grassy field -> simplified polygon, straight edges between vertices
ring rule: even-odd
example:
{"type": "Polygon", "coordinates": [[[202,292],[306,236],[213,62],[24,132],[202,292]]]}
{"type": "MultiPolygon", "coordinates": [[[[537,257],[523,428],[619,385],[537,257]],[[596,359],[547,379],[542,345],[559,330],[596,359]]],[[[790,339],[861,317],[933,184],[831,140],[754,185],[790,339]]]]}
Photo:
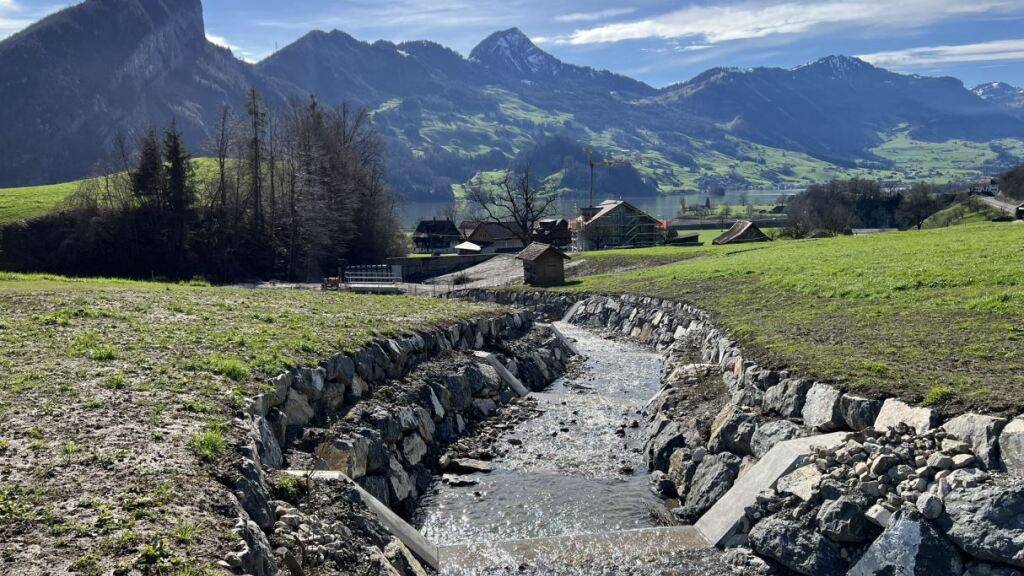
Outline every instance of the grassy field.
{"type": "Polygon", "coordinates": [[[1019,249],[1024,241],[1024,225],[984,223],[942,229],[855,237],[733,246],[692,248],[661,248],[580,255],[613,270],[623,263],[663,265],[624,273],[587,276],[560,290],[642,294],[692,302],[712,312],[724,328],[758,358],[772,365],[789,367],[797,373],[831,379],[852,390],[871,395],[895,395],[951,411],[972,408],[1011,414],[1021,413],[1024,402],[1024,265],[1019,249]]]}
{"type": "Polygon", "coordinates": [[[957,202],[932,215],[922,223],[922,228],[931,229],[960,225],[988,222],[1006,215],[1002,212],[990,206],[977,202],[957,202]]]}
{"type": "Polygon", "coordinates": [[[38,217],[50,212],[59,205],[73,192],[78,189],[82,181],[77,181],[58,184],[31,187],[0,189],[0,224],[22,220],[26,220],[38,217]]]}
{"type": "Polygon", "coordinates": [[[224,507],[226,493],[205,468],[227,451],[231,436],[229,420],[244,398],[262,390],[264,379],[296,364],[312,364],[339,350],[355,349],[378,335],[396,334],[483,314],[485,307],[453,301],[286,290],[254,290],[102,280],[76,280],[0,273],[0,566],[0,573],[109,574],[116,568],[144,569],[141,558],[159,558],[170,567],[159,574],[198,575],[208,573],[196,559],[221,558],[234,544],[230,519],[215,512],[224,507]]]}

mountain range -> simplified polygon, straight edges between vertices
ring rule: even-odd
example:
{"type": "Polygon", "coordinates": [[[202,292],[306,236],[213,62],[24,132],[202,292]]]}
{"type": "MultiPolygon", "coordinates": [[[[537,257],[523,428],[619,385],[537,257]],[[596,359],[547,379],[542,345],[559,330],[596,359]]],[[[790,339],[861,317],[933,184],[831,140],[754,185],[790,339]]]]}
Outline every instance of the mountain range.
{"type": "MultiPolygon", "coordinates": [[[[635,175],[618,177],[618,195],[661,193],[736,186],[793,186],[837,176],[863,175],[894,180],[971,178],[1005,168],[1024,157],[1024,91],[998,82],[968,89],[958,79],[896,74],[847,56],[830,56],[798,68],[713,68],[688,81],[659,89],[622,75],[566,63],[543,51],[516,28],[490,34],[466,57],[433,41],[366,43],[340,31],[313,31],[254,65],[244,62],[206,39],[201,0],[87,0],[44,19],[0,43],[0,187],[45,183],[82,177],[95,170],[117,134],[137,134],[151,125],[163,126],[176,119],[190,145],[201,155],[224,104],[242,114],[246,90],[255,86],[271,107],[281,107],[289,98],[314,96],[328,104],[346,102],[370,109],[387,148],[391,186],[412,198],[447,198],[467,180],[543,151],[568,149],[551,141],[589,144],[602,153],[633,155],[635,175]]],[[[578,149],[564,159],[545,162],[553,177],[578,172],[578,149]]]]}

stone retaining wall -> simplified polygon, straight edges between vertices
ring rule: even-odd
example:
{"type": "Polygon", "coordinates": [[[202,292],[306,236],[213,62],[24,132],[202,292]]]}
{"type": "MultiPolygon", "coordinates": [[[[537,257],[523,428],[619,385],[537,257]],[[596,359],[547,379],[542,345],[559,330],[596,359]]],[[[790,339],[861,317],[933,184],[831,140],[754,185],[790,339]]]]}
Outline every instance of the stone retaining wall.
{"type": "MultiPolygon", "coordinates": [[[[314,367],[298,367],[271,380],[267,392],[249,400],[235,421],[238,459],[225,482],[234,490],[239,516],[236,531],[244,545],[225,560],[226,567],[254,576],[273,576],[282,567],[322,564],[343,551],[338,528],[316,518],[316,511],[305,511],[271,498],[271,479],[288,461],[290,447],[297,444],[310,452],[302,466],[341,471],[394,510],[407,513],[431,481],[431,470],[443,448],[515,395],[489,364],[466,352],[484,349],[497,353],[508,370],[526,384],[539,388],[561,375],[571,354],[550,332],[538,335],[531,312],[525,310],[492,318],[461,322],[450,327],[372,343],[353,354],[339,354],[314,367]],[[417,366],[451,357],[450,372],[416,378],[417,366]]],[[[405,576],[422,573],[422,568],[400,542],[394,541],[367,557],[384,573],[405,576]]]]}
{"type": "Polygon", "coordinates": [[[676,503],[673,511],[685,522],[694,522],[728,491],[732,484],[777,442],[818,433],[850,431],[851,439],[837,450],[822,450],[807,464],[784,478],[747,513],[747,521],[733,545],[749,544],[763,557],[771,560],[761,567],[766,571],[780,564],[800,574],[842,573],[881,574],[892,568],[892,549],[903,547],[896,558],[937,574],[1021,574],[1009,566],[1024,567],[1024,485],[1017,477],[1024,475],[1024,418],[1008,420],[981,414],[963,414],[942,423],[940,415],[927,407],[911,406],[895,398],[880,400],[857,396],[829,383],[803,379],[786,371],[766,368],[753,361],[699,309],[686,304],[634,296],[568,296],[537,292],[475,292],[462,297],[533,307],[541,316],[556,317],[573,310],[566,320],[640,342],[665,352],[670,360],[663,388],[648,407],[648,456],[654,490],[676,503]],[[721,397],[718,404],[693,392],[708,389],[708,379],[720,379],[721,397]],[[928,557],[943,552],[951,561],[927,565],[928,557]],[[851,525],[859,526],[857,537],[848,535],[851,525]]]}

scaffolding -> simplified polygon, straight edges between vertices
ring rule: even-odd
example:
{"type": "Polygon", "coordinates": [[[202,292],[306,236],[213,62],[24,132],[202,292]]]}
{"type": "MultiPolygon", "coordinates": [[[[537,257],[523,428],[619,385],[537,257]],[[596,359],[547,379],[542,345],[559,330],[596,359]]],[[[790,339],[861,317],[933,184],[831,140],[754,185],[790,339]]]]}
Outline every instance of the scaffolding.
{"type": "Polygon", "coordinates": [[[627,203],[622,201],[607,201],[598,206],[583,209],[579,218],[572,224],[572,243],[573,251],[578,251],[647,247],[665,243],[665,230],[660,221],[627,203]]]}

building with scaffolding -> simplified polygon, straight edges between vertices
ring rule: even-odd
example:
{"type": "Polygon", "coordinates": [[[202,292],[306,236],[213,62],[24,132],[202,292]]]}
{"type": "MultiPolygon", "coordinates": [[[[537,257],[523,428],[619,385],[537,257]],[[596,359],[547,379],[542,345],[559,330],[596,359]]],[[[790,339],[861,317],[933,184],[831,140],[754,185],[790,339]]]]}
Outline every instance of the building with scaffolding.
{"type": "Polygon", "coordinates": [[[581,209],[581,215],[573,223],[573,250],[578,251],[643,247],[658,245],[664,243],[666,236],[666,223],[653,217],[625,201],[617,200],[607,200],[598,205],[581,209]]]}

